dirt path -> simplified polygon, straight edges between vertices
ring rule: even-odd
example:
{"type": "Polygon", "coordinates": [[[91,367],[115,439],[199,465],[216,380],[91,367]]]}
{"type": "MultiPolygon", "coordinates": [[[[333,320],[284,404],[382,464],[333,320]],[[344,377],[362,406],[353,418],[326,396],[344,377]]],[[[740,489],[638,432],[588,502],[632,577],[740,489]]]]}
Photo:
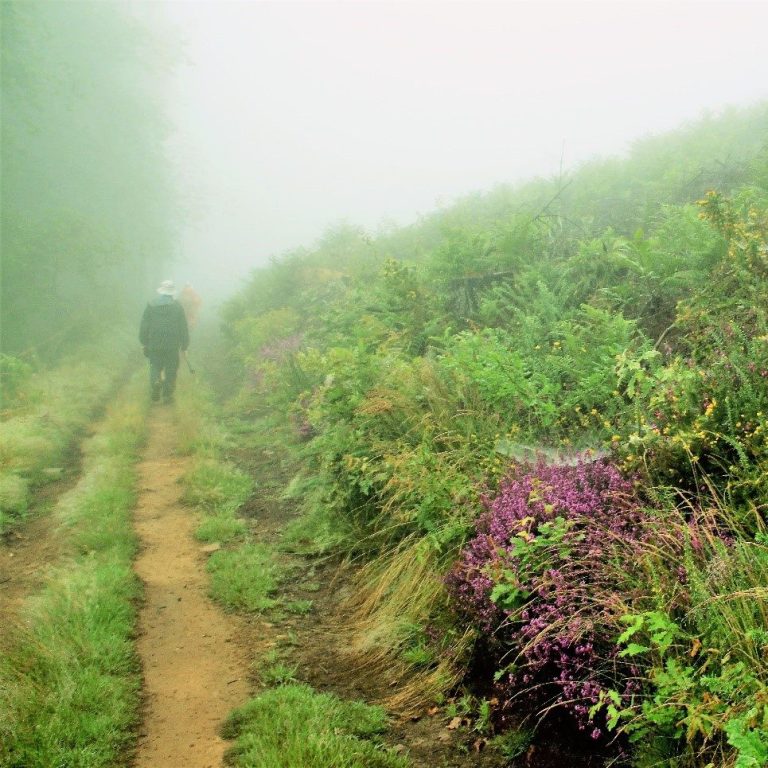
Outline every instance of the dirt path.
{"type": "Polygon", "coordinates": [[[134,523],[143,547],[134,567],[145,585],[145,601],[140,615],[138,649],[144,665],[145,715],[136,755],[135,768],[213,768],[221,765],[226,743],[217,734],[220,723],[232,708],[244,702],[248,696],[247,661],[235,640],[241,629],[236,618],[225,614],[208,599],[204,554],[193,538],[195,519],[191,511],[180,504],[181,487],[178,482],[186,467],[187,459],[174,456],[176,434],[172,410],[156,408],[150,415],[149,438],[144,460],[139,466],[139,499],[134,523]]]}

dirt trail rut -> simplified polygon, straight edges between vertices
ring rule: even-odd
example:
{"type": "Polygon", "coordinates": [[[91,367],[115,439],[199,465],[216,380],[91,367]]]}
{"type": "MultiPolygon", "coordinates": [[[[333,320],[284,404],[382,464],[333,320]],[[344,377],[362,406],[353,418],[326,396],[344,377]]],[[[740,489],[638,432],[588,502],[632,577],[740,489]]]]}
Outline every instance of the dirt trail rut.
{"type": "Polygon", "coordinates": [[[244,702],[248,696],[247,659],[235,641],[240,629],[237,619],[222,612],[208,597],[204,555],[193,537],[195,518],[191,511],[180,504],[180,480],[189,460],[175,456],[176,433],[172,409],[155,409],[151,415],[148,446],[139,469],[139,499],[134,523],[141,542],[141,553],[134,566],[145,587],[145,600],[139,619],[138,650],[144,666],[145,713],[135,761],[136,768],[216,768],[221,765],[226,743],[217,734],[219,725],[232,708],[244,702]]]}

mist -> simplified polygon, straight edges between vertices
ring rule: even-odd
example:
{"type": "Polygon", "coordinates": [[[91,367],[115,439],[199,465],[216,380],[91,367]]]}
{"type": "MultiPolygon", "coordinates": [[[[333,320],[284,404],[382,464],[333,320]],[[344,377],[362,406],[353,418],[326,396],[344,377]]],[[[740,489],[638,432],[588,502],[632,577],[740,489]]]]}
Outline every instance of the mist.
{"type": "Polygon", "coordinates": [[[546,768],[768,766],[768,302],[768,3],[201,2],[161,0],[1,0],[0,260],[0,766],[158,765],[401,768],[431,765],[546,768]]]}
{"type": "Polygon", "coordinates": [[[374,231],[385,223],[408,224],[420,215],[469,193],[534,177],[564,174],[593,157],[623,153],[638,138],[665,131],[732,105],[751,104],[768,94],[768,60],[763,54],[768,4],[711,2],[468,3],[458,2],[175,2],[152,8],[178,38],[184,53],[170,84],[168,107],[172,130],[168,146],[188,212],[181,236],[175,279],[204,285],[210,296],[227,294],[255,266],[288,249],[312,244],[328,226],[345,221],[374,231]]]}

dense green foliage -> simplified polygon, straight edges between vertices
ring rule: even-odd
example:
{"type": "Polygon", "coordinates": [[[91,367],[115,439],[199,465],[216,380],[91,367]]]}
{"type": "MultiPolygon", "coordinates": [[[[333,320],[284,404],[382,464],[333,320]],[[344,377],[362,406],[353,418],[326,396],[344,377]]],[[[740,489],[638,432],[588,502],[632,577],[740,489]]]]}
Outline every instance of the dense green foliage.
{"type": "Polygon", "coordinates": [[[105,325],[113,329],[126,312],[137,313],[136,296],[144,295],[147,280],[156,280],[157,265],[171,257],[175,211],[161,147],[167,132],[159,105],[160,87],[167,62],[148,32],[118,3],[64,2],[2,2],[2,268],[2,351],[14,354],[36,352],[50,359],[84,338],[98,336],[105,325]]]}
{"type": "MultiPolygon", "coordinates": [[[[304,469],[286,492],[303,500],[305,532],[316,535],[317,551],[336,549],[382,560],[414,540],[445,574],[475,530],[482,499],[504,491],[508,471],[535,459],[554,467],[604,456],[643,491],[632,507],[645,509],[636,534],[594,563],[581,560],[581,547],[563,547],[570,531],[591,530],[587,504],[570,500],[556,519],[547,505],[504,542],[505,567],[497,568],[495,549],[469,576],[502,611],[501,622],[525,621],[522,612],[537,599],[531,589],[553,590],[548,568],[576,568],[593,588],[583,615],[599,629],[601,648],[615,647],[635,683],[617,692],[606,675],[597,689],[579,683],[576,721],[599,740],[622,734],[615,744],[639,764],[655,760],[673,766],[758,765],[767,745],[764,576],[768,343],[768,105],[713,116],[668,136],[644,139],[625,158],[587,165],[566,177],[473,195],[406,228],[383,231],[376,238],[351,227],[332,230],[313,248],[290,253],[254,273],[252,281],[225,309],[225,327],[245,384],[231,406],[244,417],[280,413],[291,426],[304,469]],[[551,542],[553,525],[567,527],[551,542]]],[[[433,599],[418,619],[430,632],[415,632],[422,666],[450,654],[444,599],[433,599]]],[[[494,677],[511,699],[544,709],[554,702],[525,699],[526,671],[498,669],[494,677]]],[[[452,621],[474,632],[476,654],[482,654],[494,630],[469,608],[452,621]]],[[[524,632],[512,628],[498,657],[525,665],[524,632]]],[[[536,643],[571,650],[561,628],[542,619],[536,643]]],[[[588,593],[562,587],[572,608],[588,593]]],[[[506,714],[500,709],[485,718],[501,729],[506,714]]]]}

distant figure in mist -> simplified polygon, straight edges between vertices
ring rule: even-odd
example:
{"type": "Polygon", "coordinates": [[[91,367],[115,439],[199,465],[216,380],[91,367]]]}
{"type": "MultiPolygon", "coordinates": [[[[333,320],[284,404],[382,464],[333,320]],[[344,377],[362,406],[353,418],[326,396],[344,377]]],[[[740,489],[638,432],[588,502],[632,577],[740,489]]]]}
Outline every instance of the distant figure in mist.
{"type": "Polygon", "coordinates": [[[151,400],[158,401],[161,396],[166,404],[173,401],[180,351],[186,351],[189,344],[189,336],[186,316],[181,304],[174,299],[175,287],[172,281],[164,280],[156,291],[158,295],[147,304],[141,319],[139,339],[150,365],[150,384],[151,400]]]}
{"type": "Polygon", "coordinates": [[[179,302],[183,308],[185,313],[189,329],[191,330],[196,326],[199,312],[202,303],[202,299],[194,289],[190,283],[186,283],[179,294],[179,302]]]}

